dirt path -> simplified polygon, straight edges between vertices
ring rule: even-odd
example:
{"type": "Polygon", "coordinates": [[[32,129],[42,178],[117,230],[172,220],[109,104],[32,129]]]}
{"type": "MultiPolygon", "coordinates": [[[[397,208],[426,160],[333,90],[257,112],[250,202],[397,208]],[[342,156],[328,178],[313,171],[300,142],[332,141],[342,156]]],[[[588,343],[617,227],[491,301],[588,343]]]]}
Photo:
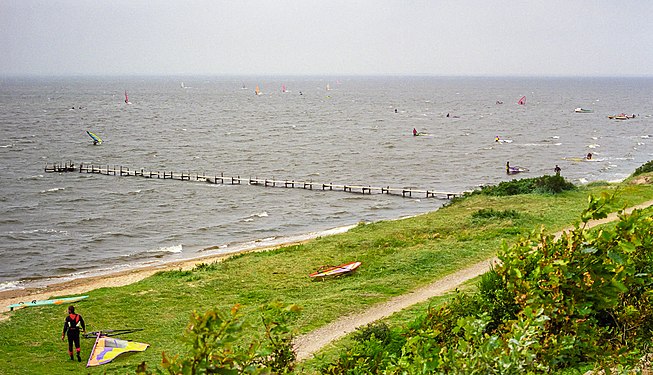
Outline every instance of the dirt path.
{"type": "MultiPolygon", "coordinates": [[[[342,317],[325,326],[296,338],[294,343],[298,361],[305,360],[328,344],[356,330],[357,327],[361,327],[388,316],[412,305],[426,301],[432,297],[441,296],[453,290],[463,283],[488,271],[491,265],[497,262],[498,258],[492,258],[478,263],[447,276],[428,285],[374,306],[367,310],[360,313],[342,317]]],[[[613,221],[617,219],[617,213],[611,213],[604,219],[589,222],[587,227],[591,227],[613,221]]],[[[653,201],[648,201],[636,206],[626,209],[627,213],[653,205],[653,201]]],[[[558,237],[563,231],[554,234],[558,237]]]]}

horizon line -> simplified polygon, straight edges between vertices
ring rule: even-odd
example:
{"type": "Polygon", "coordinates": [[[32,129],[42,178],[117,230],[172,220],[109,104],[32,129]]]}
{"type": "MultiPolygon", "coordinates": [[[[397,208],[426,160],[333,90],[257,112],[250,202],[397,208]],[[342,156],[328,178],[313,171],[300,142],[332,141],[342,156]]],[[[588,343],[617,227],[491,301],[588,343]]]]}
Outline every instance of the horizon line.
{"type": "Polygon", "coordinates": [[[619,74],[615,75],[607,74],[588,75],[560,74],[449,74],[413,73],[386,73],[364,74],[343,74],[329,73],[321,74],[317,73],[297,74],[267,73],[153,73],[120,73],[98,74],[94,73],[56,74],[26,73],[0,73],[0,79],[11,78],[86,78],[135,77],[144,78],[148,77],[152,78],[177,77],[310,77],[314,78],[319,77],[381,77],[398,78],[402,77],[421,78],[653,78],[653,74],[619,74]]]}

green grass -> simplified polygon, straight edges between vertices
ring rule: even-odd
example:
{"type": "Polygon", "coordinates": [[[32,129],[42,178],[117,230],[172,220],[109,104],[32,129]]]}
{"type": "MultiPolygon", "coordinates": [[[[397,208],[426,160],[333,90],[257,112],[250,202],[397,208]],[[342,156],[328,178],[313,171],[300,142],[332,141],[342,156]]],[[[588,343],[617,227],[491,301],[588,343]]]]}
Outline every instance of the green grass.
{"type": "MultiPolygon", "coordinates": [[[[117,288],[104,288],[88,292],[89,298],[76,304],[78,312],[84,316],[88,331],[137,327],[145,329],[125,337],[135,341],[148,342],[151,346],[146,352],[122,356],[105,366],[82,370],[85,363],[69,362],[66,353],[67,343],[59,341],[66,307],[58,306],[21,309],[11,313],[11,318],[0,322],[0,374],[66,373],[133,373],[137,364],[146,360],[150,366],[159,365],[163,350],[168,354],[185,354],[182,333],[193,310],[201,312],[214,307],[228,309],[239,303],[254,323],[260,322],[256,310],[259,305],[273,300],[300,305],[304,310],[293,323],[298,333],[305,333],[324,325],[343,315],[360,311],[394,296],[400,295],[477,262],[493,256],[503,241],[510,243],[544,226],[547,232],[555,232],[578,221],[580,212],[586,207],[588,194],[619,190],[619,198],[613,205],[614,210],[653,199],[653,186],[601,185],[582,188],[557,195],[522,195],[506,197],[473,196],[434,212],[408,219],[359,225],[347,233],[315,239],[305,244],[292,246],[272,251],[236,256],[224,262],[206,265],[193,271],[165,271],[131,285],[117,288]],[[354,275],[320,282],[312,282],[307,275],[322,265],[336,265],[355,260],[362,261],[362,265],[354,275]],[[496,220],[475,219],[472,214],[482,209],[513,210],[518,214],[496,220]]],[[[83,355],[87,357],[93,340],[83,340],[82,345],[83,355]]],[[[244,340],[261,332],[251,331],[244,340]]]]}

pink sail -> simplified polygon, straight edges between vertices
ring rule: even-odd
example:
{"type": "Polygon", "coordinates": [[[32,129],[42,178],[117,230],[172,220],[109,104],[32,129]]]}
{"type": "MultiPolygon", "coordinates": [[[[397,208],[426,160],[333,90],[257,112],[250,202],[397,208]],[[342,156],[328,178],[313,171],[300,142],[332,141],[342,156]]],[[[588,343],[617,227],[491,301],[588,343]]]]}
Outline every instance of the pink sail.
{"type": "Polygon", "coordinates": [[[517,103],[520,105],[524,105],[526,102],[526,96],[522,96],[517,103]]]}
{"type": "Polygon", "coordinates": [[[129,104],[129,101],[127,92],[125,89],[125,100],[124,100],[126,104],[129,104]]]}
{"type": "Polygon", "coordinates": [[[286,88],[285,84],[282,84],[282,92],[286,93],[284,92],[286,92],[286,88]]]}

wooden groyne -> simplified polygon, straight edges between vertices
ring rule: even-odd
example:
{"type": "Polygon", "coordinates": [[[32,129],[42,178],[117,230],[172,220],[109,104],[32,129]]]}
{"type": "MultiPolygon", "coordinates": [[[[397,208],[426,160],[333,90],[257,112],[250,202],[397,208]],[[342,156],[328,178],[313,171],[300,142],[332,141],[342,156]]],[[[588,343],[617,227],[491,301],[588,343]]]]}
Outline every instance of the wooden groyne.
{"type": "Polygon", "coordinates": [[[244,184],[256,186],[290,188],[299,188],[307,190],[336,191],[364,194],[384,194],[397,195],[402,197],[451,199],[458,196],[462,196],[465,192],[449,192],[420,189],[409,187],[402,188],[365,186],[361,185],[325,183],[309,181],[265,179],[251,177],[247,178],[226,176],[222,173],[218,175],[207,175],[206,173],[190,172],[158,171],[147,171],[143,169],[131,169],[121,166],[97,165],[80,163],[78,166],[71,162],[63,163],[49,163],[45,165],[45,173],[75,172],[130,177],[135,177],[205,182],[213,184],[226,184],[237,185],[244,184]]]}

